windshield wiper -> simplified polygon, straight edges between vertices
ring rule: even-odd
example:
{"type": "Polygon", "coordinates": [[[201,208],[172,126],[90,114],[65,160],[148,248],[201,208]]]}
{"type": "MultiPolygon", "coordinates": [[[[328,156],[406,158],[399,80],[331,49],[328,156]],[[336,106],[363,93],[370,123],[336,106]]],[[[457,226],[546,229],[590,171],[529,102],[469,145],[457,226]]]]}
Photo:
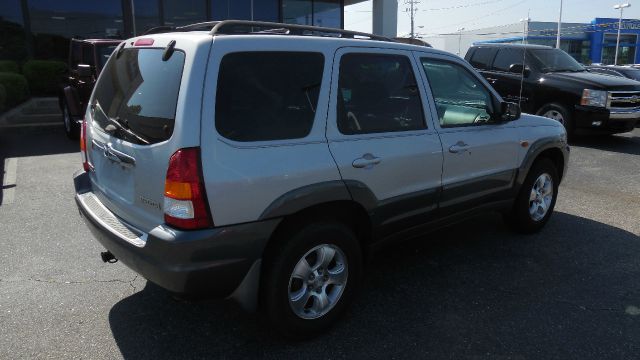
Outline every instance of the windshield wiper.
{"type": "MultiPolygon", "coordinates": [[[[131,130],[130,129],[127,121],[123,120],[119,117],[113,118],[106,116],[107,119],[119,130],[132,137],[133,137],[147,145],[150,144],[150,141],[138,135],[131,130]]],[[[110,132],[107,125],[104,129],[108,132],[110,132]]]]}

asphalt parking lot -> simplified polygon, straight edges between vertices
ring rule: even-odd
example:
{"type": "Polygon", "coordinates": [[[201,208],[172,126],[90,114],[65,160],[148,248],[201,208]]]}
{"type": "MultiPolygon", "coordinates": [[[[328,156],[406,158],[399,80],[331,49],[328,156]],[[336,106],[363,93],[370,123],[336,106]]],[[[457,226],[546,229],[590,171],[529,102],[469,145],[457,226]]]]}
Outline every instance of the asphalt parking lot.
{"type": "Polygon", "coordinates": [[[81,167],[77,144],[66,139],[61,127],[43,129],[19,130],[0,129],[0,165],[4,178],[0,199],[0,359],[35,358],[84,358],[88,359],[139,358],[415,358],[446,359],[636,359],[640,357],[640,128],[626,135],[582,139],[573,145],[570,169],[560,189],[556,212],[542,233],[530,236],[513,235],[502,223],[500,217],[492,213],[399,245],[375,257],[359,296],[342,322],[329,333],[307,342],[293,343],[275,337],[252,315],[243,313],[235,304],[222,301],[178,301],[163,290],[137,276],[122,264],[103,264],[98,256],[102,248],[92,237],[77,212],[73,198],[72,173],[81,167]]]}

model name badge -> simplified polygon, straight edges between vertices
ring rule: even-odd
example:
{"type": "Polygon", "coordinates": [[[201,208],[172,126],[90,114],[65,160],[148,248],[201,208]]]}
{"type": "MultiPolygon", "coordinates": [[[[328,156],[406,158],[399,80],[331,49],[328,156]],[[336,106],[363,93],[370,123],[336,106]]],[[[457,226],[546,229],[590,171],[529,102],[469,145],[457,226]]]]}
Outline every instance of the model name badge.
{"type": "Polygon", "coordinates": [[[160,204],[159,203],[145,197],[141,196],[139,196],[139,198],[140,202],[151,207],[161,210],[160,204]]]}

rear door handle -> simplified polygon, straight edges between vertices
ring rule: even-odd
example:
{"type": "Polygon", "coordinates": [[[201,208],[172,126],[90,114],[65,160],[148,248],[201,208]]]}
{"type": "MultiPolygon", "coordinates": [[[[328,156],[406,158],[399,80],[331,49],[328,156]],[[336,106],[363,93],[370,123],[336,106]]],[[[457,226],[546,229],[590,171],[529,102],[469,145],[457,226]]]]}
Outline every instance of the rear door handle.
{"type": "Polygon", "coordinates": [[[458,153],[467,152],[468,150],[468,145],[463,141],[458,141],[458,142],[450,147],[449,148],[449,152],[452,153],[458,153]]]}
{"type": "Polygon", "coordinates": [[[380,163],[381,162],[381,158],[375,156],[369,153],[368,153],[366,154],[365,154],[360,158],[355,159],[352,163],[353,168],[370,168],[380,163]]]}

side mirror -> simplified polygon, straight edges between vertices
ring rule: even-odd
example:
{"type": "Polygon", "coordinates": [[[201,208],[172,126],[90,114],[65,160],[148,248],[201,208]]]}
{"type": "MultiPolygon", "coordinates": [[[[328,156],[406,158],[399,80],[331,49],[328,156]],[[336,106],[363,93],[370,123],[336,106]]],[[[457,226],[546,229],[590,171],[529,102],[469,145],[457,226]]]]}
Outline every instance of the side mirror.
{"type": "Polygon", "coordinates": [[[530,73],[530,69],[522,64],[517,63],[519,64],[511,64],[509,67],[509,72],[511,73],[522,74],[524,77],[528,77],[530,73]]]}
{"type": "Polygon", "coordinates": [[[76,72],[78,77],[81,78],[85,78],[92,77],[93,73],[93,72],[90,65],[84,64],[78,64],[76,72]]]}
{"type": "Polygon", "coordinates": [[[519,119],[521,115],[521,111],[520,107],[517,103],[505,102],[500,102],[501,117],[502,121],[508,122],[513,121],[519,119]]]}

